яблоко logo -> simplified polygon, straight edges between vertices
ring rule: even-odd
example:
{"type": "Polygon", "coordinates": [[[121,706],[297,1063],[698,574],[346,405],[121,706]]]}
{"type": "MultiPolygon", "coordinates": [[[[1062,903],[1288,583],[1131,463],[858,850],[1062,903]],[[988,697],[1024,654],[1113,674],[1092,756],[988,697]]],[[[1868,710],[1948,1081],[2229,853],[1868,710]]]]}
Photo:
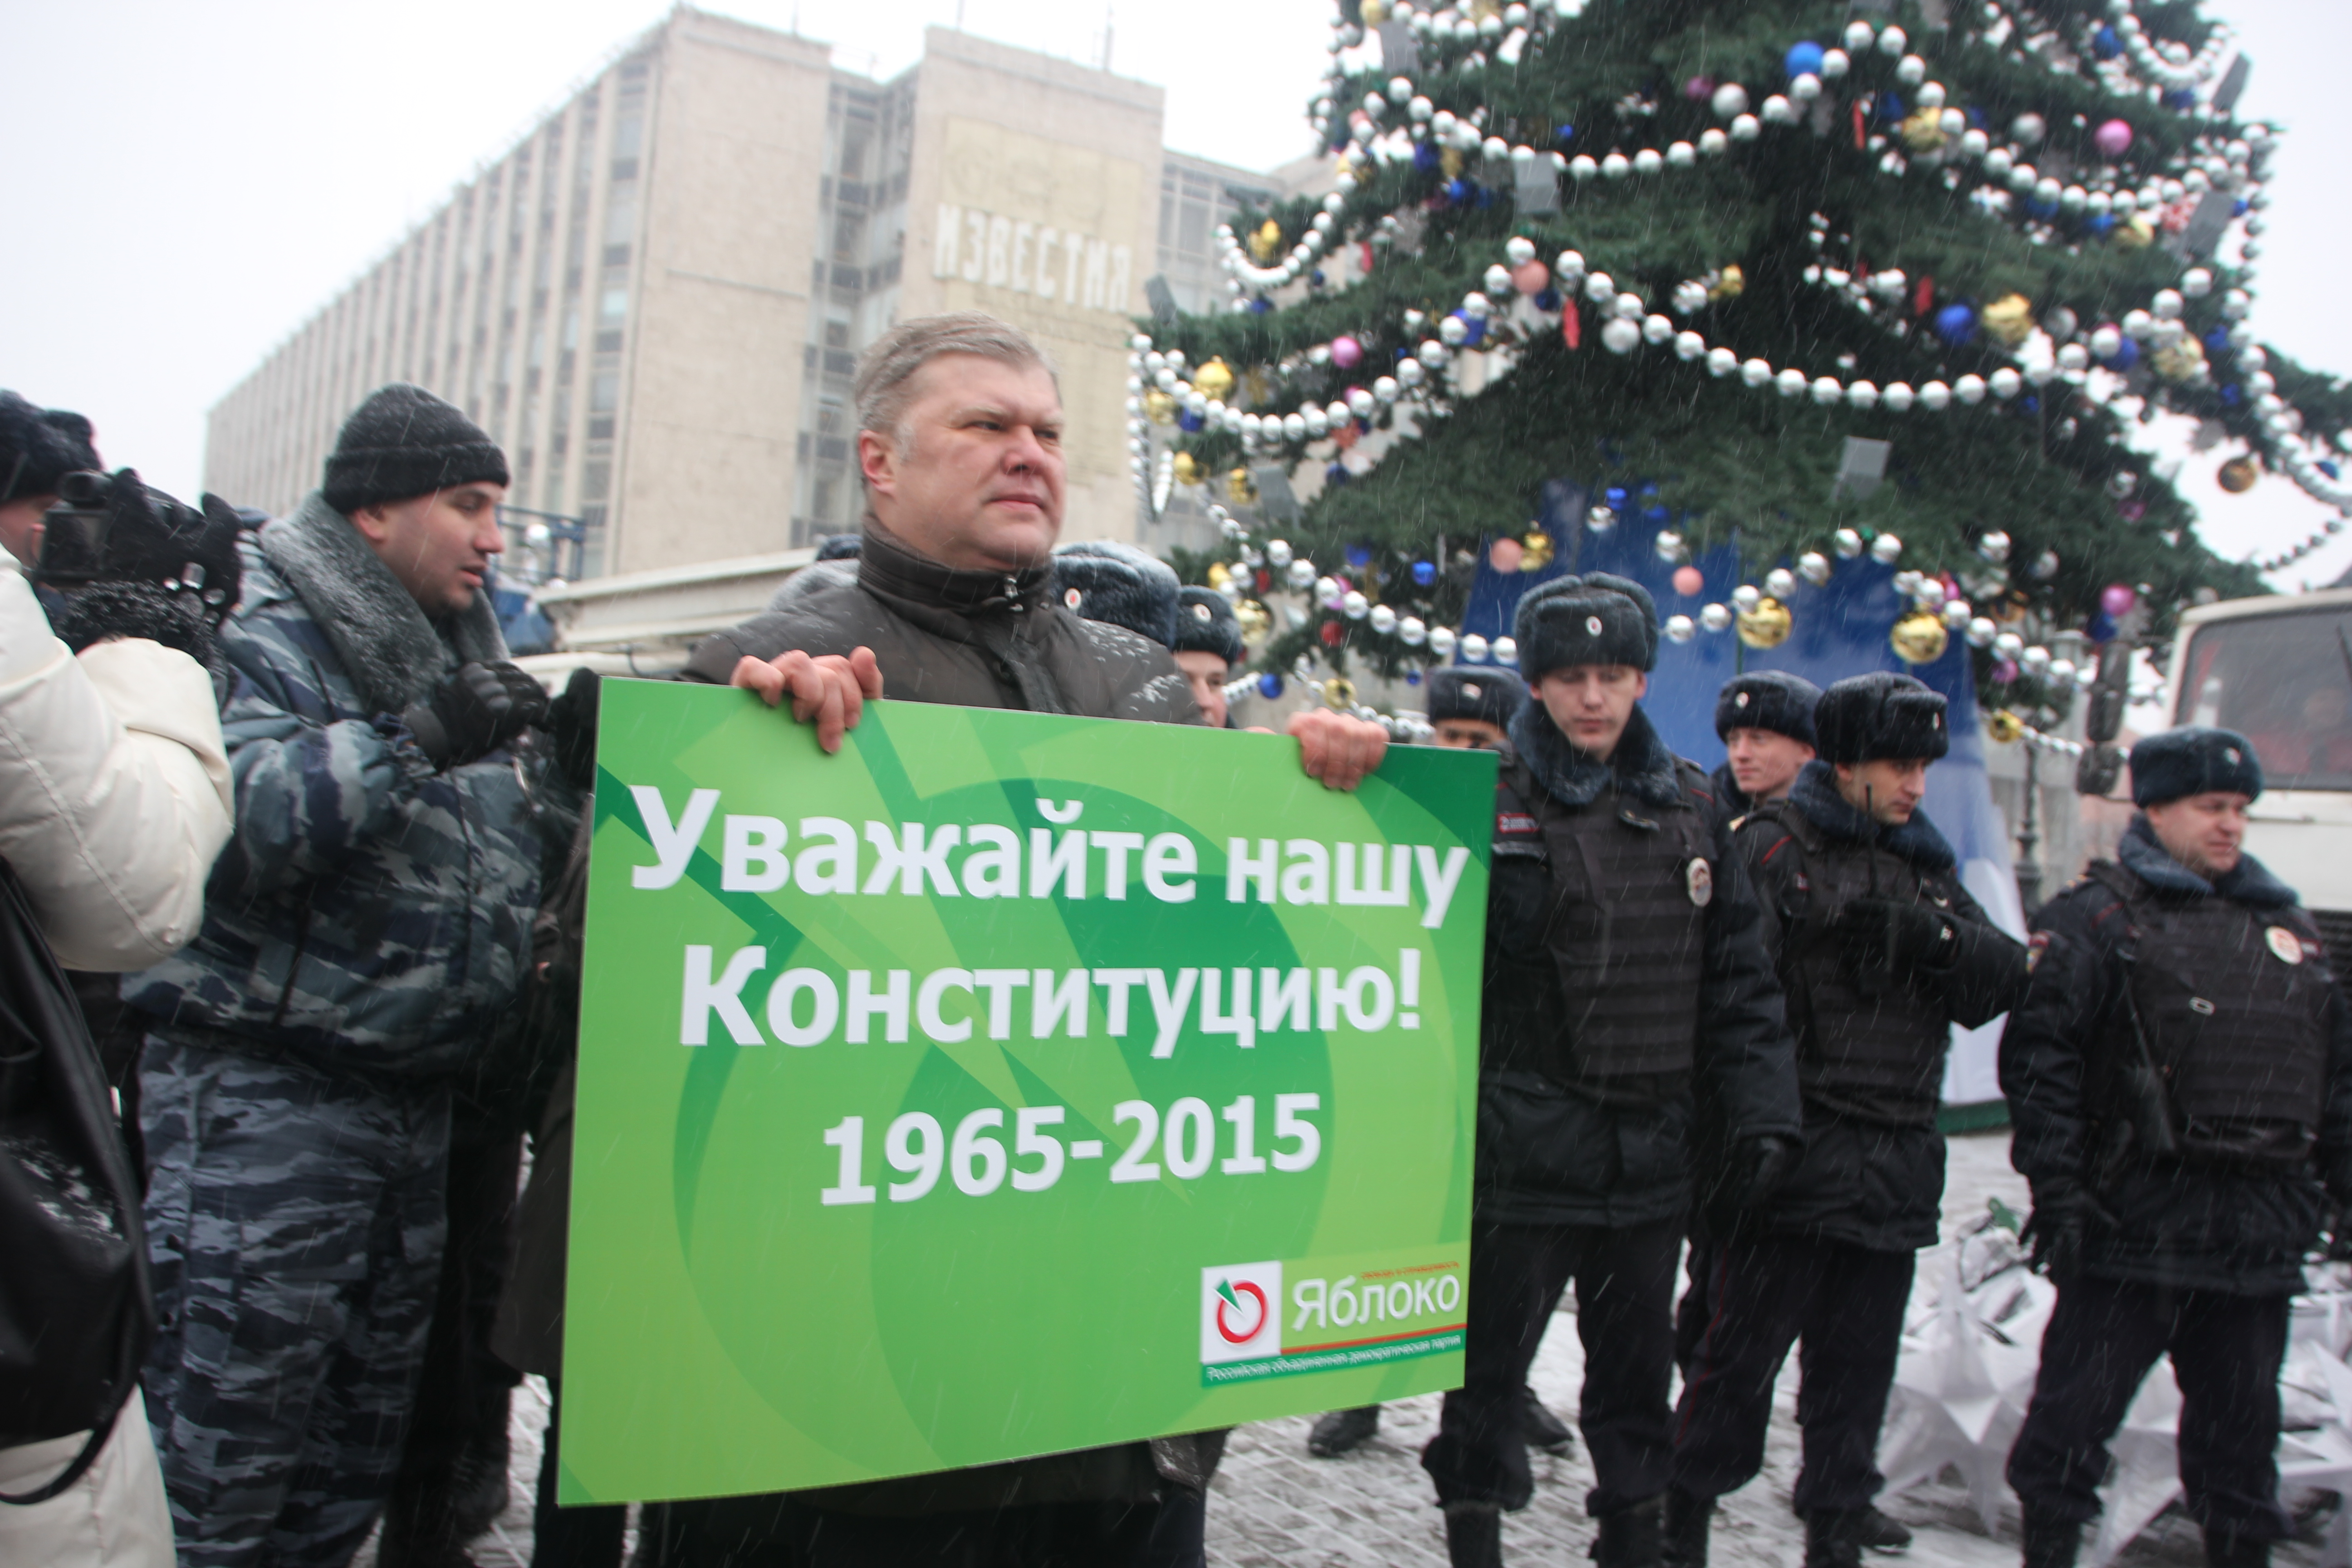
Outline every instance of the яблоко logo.
{"type": "Polygon", "coordinates": [[[1281,1350],[1282,1263],[1276,1261],[1206,1268],[1202,1272],[1201,1341],[1203,1365],[1277,1356],[1281,1350]]]}

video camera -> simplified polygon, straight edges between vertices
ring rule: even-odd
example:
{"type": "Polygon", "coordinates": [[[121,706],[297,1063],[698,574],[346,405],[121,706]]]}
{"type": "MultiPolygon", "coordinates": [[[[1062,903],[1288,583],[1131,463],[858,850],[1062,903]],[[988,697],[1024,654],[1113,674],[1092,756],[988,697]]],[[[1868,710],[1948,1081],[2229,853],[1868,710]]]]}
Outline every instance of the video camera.
{"type": "Polygon", "coordinates": [[[242,572],[235,541],[242,523],[228,505],[208,493],[200,510],[143,484],[133,469],[124,468],[112,475],[87,470],[69,472],[58,480],[59,501],[44,514],[44,537],[32,577],[42,585],[69,594],[106,582],[147,583],[194,597],[215,624],[234,607],[242,572]]]}

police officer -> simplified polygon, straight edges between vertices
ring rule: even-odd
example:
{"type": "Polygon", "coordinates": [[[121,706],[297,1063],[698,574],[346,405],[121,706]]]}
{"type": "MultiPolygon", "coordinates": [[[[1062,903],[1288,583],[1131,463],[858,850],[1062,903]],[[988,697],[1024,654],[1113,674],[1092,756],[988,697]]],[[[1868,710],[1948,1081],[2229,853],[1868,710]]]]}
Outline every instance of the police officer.
{"type": "Polygon", "coordinates": [[[1625,579],[1599,574],[1554,579],[1522,599],[1514,630],[1534,697],[1515,718],[1498,785],[1482,1014],[1482,1074],[1465,1386],[1446,1397],[1440,1430],[1422,1458],[1435,1483],[1454,1563],[1472,1568],[1499,1564],[1499,1511],[1524,1507],[1533,1489],[1518,1416],[1527,1373],[1564,1286],[1574,1280],[1586,1358],[1580,1427],[1597,1475],[1586,1506],[1600,1524],[1593,1554],[1604,1568],[1646,1568],[1660,1557],[1662,1498],[1669,1482],[1673,1283],[1693,1185],[1688,1141],[1696,1098],[1715,1102],[1739,1153],[1733,1183],[1745,1194],[1765,1192],[1792,1157],[1801,1121],[1790,1044],[1748,878],[1709,816],[1714,803],[1703,771],[1669,752],[1639,707],[1656,653],[1657,615],[1647,591],[1625,579]]]}
{"type": "MultiPolygon", "coordinates": [[[[1507,727],[1527,701],[1527,688],[1515,673],[1496,668],[1442,667],[1427,676],[1427,710],[1438,746],[1448,749],[1502,751],[1507,747],[1507,727]]],[[[1355,1449],[1378,1432],[1381,1406],[1373,1405],[1327,1413],[1315,1423],[1307,1441],[1308,1451],[1318,1458],[1334,1458],[1355,1449]]],[[[1573,1447],[1572,1433],[1560,1417],[1542,1403],[1530,1385],[1522,1389],[1522,1434],[1527,1443],[1553,1455],[1564,1455],[1573,1447]]]]}
{"type": "Polygon", "coordinates": [[[2096,1516],[2107,1445],[2151,1364],[2168,1351],[2183,1397],[2179,1448],[2186,1502],[2216,1568],[2257,1568],[2290,1526],[2277,1501],[2278,1380],[2287,1338],[2289,1298],[2303,1288],[2302,1258],[2320,1235],[2326,1203],[2352,1201],[2352,1023],[2315,926],[2292,890],[2241,849],[2248,806],[2263,790],[2261,764],[2245,737],[2227,730],[2186,727],[2140,741],[2130,756],[2135,816],[2113,861],[2099,861],[2033,918],[2032,983],[2000,1047],[2000,1077],[2015,1129],[2011,1161],[2032,1184],[2034,1256],[2059,1286],[2032,1400],[2007,1466],[2024,1510],[2024,1563],[2044,1568],[2072,1565],[2082,1524],[2096,1516]]]}
{"type": "Polygon", "coordinates": [[[1804,765],[1815,758],[1814,712],[1822,692],[1812,683],[1785,671],[1767,670],[1742,674],[1725,683],[1718,692],[1715,721],[1717,732],[1727,747],[1727,760],[1712,775],[1719,811],[1726,821],[1742,816],[1759,803],[1786,798],[1804,765]]]}
{"type": "Polygon", "coordinates": [[[1179,591],[1172,620],[1171,654],[1186,679],[1205,722],[1214,728],[1234,728],[1223,689],[1234,668],[1246,658],[1244,637],[1233,606],[1220,592],[1189,584],[1179,591]]]}
{"type": "Polygon", "coordinates": [[[1667,1505],[1668,1558],[1688,1568],[1704,1563],[1713,1500],[1748,1482],[1761,1468],[1776,1379],[1792,1342],[1801,1338],[1803,1461],[1792,1503],[1807,1522],[1807,1568],[1853,1568],[1864,1545],[1901,1546],[1909,1535],[1872,1506],[1882,1479],[1872,1462],[1895,1363],[1916,1248],[1937,1241],[1946,1151],[1936,1121],[1950,1025],[1979,1026],[2008,1008],[2025,975],[2024,946],[1996,929],[1957,879],[1953,850],[1919,808],[1928,765],[1948,750],[1945,699],[1907,676],[1875,673],[1836,682],[1820,699],[1812,724],[1821,757],[1803,764],[1785,799],[1762,803],[1733,827],[1734,846],[1755,883],[1786,996],[1803,1092],[1804,1154],[1771,1196],[1741,1215],[1708,1215],[1713,1243],[1694,1256],[1694,1289],[1707,1305],[1686,1365],[1667,1505]]]}

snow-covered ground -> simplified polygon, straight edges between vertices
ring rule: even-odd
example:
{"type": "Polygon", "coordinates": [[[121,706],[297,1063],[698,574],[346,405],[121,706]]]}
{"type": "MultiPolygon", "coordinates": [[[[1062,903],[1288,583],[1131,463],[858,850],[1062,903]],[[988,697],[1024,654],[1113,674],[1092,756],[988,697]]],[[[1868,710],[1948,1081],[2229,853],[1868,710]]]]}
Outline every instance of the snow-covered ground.
{"type": "MultiPolygon", "coordinates": [[[[1224,1568],[1320,1568],[1324,1565],[1444,1565],[1443,1529],[1417,1456],[1436,1426],[1440,1395],[1391,1404],[1376,1439],[1341,1460],[1318,1460],[1306,1452],[1307,1416],[1260,1424],[1237,1430],[1214,1485],[1209,1517],[1209,1561],[1224,1568]]],[[[1723,1502],[1715,1521],[1713,1561],[1726,1568],[1795,1568],[1802,1557],[1802,1528],[1786,1506],[1800,1455],[1794,1409],[1797,1378],[1793,1355],[1780,1385],[1764,1474],[1723,1502]]],[[[1505,1522],[1506,1559],[1515,1564],[1583,1563],[1592,1531],[1581,1500],[1593,1478],[1580,1444],[1565,1459],[1535,1455],[1538,1489],[1534,1503],[1505,1522]]],[[[2019,1559],[2013,1501],[1995,1539],[1983,1535],[1963,1489],[1950,1479],[1885,1503],[1917,1533],[1906,1561],[1939,1568],[2007,1568],[2019,1559]]],[[[514,1415],[513,1506],[492,1532],[471,1548],[481,1568],[521,1568],[530,1562],[530,1508],[547,1409],[543,1386],[532,1378],[518,1392],[514,1415]]],[[[2021,1213],[2029,1206],[2025,1184],[2009,1167],[2006,1132],[1954,1137],[1944,1212],[1946,1235],[1982,1215],[1994,1196],[2021,1213]]],[[[1583,1359],[1570,1313],[1565,1311],[1545,1341],[1532,1377],[1539,1394],[1573,1423],[1583,1359]]],[[[2177,1511],[2161,1519],[2116,1561],[2129,1568],[2202,1563],[2201,1540],[2177,1511]]],[[[1920,1259],[1920,1289],[1930,1292],[1947,1272],[1941,1247],[1920,1259]]],[[[2297,1542],[2278,1553],[2282,1568],[2309,1568],[2319,1561],[2315,1546],[2297,1542]]],[[[373,1568],[372,1546],[359,1560],[359,1568],[373,1568]]]]}

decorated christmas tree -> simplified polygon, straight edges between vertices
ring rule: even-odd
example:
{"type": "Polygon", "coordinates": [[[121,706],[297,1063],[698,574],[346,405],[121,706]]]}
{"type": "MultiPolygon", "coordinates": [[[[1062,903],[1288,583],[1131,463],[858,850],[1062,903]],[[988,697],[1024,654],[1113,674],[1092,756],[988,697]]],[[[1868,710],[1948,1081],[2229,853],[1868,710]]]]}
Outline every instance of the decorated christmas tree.
{"type": "Polygon", "coordinates": [[[1786,641],[1849,568],[1883,588],[1880,639],[1910,666],[1965,660],[1990,706],[2059,708],[2080,673],[2047,645],[2068,633],[2160,640],[2186,604],[2263,591],[2253,568],[2220,560],[2200,541],[2153,429],[2161,414],[2190,416],[2236,453],[2223,484],[2270,469],[2336,506],[2352,500],[2336,468],[2352,395],[2254,342],[2243,322],[2256,279],[2271,127],[2235,116],[2251,62],[2192,0],[1473,0],[1434,10],[1397,0],[1340,0],[1328,89],[1310,116],[1339,169],[1330,194],[1233,216],[1223,229],[1231,311],[1155,321],[1135,338],[1129,409],[1136,479],[1155,515],[1186,485],[1223,525],[1223,554],[1183,563],[1228,587],[1251,622],[1272,594],[1265,679],[1365,667],[1391,675],[1437,658],[1511,659],[1495,587],[1635,560],[1664,574],[1660,610],[1668,643],[1738,660],[1786,641]]]}

